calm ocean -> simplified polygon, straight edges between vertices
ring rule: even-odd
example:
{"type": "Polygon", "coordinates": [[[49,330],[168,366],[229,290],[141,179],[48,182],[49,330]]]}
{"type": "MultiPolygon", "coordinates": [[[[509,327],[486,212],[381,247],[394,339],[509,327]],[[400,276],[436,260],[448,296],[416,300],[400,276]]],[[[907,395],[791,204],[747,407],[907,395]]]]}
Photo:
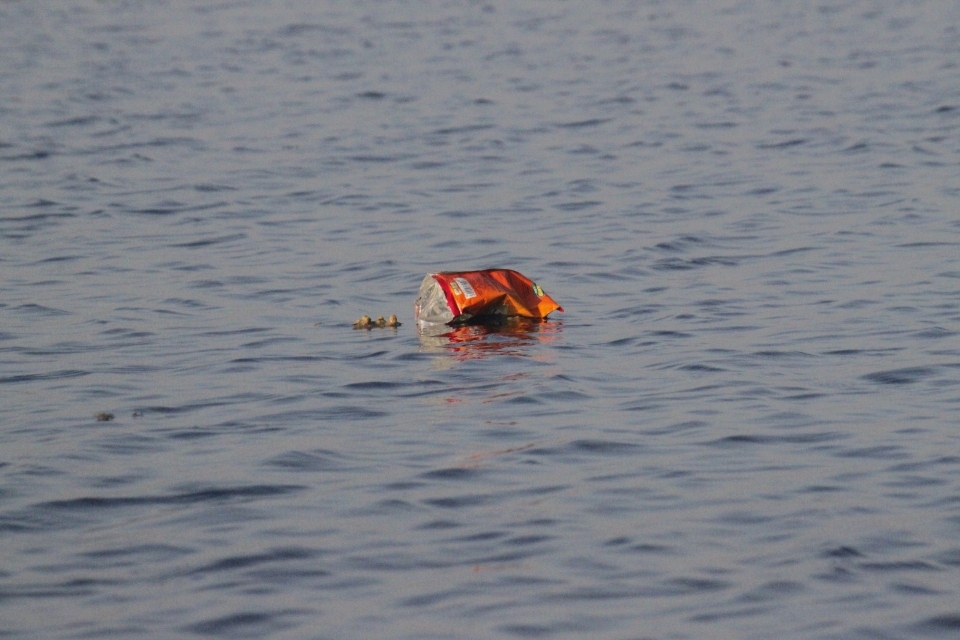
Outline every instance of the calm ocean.
{"type": "Polygon", "coordinates": [[[829,0],[813,3],[740,0],[558,1],[0,0],[0,638],[16,640],[103,638],[449,639],[758,640],[956,638],[960,633],[960,2],[829,0]],[[543,324],[418,337],[411,308],[421,279],[430,271],[509,267],[530,276],[566,309],[543,324]],[[399,315],[400,328],[355,331],[350,323],[361,315],[399,315]]]}

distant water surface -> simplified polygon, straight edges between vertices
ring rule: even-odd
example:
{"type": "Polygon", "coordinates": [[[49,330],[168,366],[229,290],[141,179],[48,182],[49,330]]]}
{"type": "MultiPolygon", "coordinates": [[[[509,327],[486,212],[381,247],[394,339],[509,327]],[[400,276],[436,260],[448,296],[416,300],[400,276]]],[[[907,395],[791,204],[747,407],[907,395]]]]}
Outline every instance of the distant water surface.
{"type": "Polygon", "coordinates": [[[935,1],[794,3],[677,1],[529,2],[103,1],[1,2],[0,14],[0,638],[335,638],[835,639],[954,638],[960,629],[960,3],[935,1]],[[509,267],[531,276],[567,309],[546,323],[419,338],[411,305],[423,275],[436,270],[509,267]],[[404,322],[398,329],[352,330],[356,316],[395,314],[404,322]]]}

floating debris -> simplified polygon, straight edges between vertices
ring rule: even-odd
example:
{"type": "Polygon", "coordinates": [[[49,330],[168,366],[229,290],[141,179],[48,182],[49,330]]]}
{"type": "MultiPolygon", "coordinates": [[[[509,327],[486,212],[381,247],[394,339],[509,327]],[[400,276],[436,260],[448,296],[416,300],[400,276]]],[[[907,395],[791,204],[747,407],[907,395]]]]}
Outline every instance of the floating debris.
{"type": "Polygon", "coordinates": [[[397,316],[394,314],[386,319],[382,316],[381,316],[374,320],[368,316],[364,315],[353,323],[353,329],[366,329],[391,327],[392,328],[401,326],[402,323],[398,321],[397,316]]]}
{"type": "Polygon", "coordinates": [[[504,269],[489,269],[480,271],[442,272],[427,275],[422,282],[415,305],[415,314],[421,329],[426,325],[499,324],[506,318],[525,318],[533,320],[543,320],[554,311],[563,311],[562,307],[544,292],[542,288],[530,279],[515,271],[504,269]]]}
{"type": "Polygon", "coordinates": [[[364,315],[352,324],[355,329],[367,329],[372,328],[373,324],[372,320],[369,316],[364,315]]]}

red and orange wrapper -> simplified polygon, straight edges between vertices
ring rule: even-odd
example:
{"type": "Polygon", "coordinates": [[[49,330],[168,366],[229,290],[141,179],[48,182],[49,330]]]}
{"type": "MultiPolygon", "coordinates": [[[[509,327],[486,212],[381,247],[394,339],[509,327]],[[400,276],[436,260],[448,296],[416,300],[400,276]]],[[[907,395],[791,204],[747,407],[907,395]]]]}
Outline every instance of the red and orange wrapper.
{"type": "Polygon", "coordinates": [[[421,284],[415,306],[415,314],[419,323],[426,323],[454,325],[513,317],[543,319],[554,311],[564,312],[562,307],[543,291],[541,287],[525,276],[515,271],[503,269],[489,269],[480,271],[442,272],[427,275],[421,284]]]}

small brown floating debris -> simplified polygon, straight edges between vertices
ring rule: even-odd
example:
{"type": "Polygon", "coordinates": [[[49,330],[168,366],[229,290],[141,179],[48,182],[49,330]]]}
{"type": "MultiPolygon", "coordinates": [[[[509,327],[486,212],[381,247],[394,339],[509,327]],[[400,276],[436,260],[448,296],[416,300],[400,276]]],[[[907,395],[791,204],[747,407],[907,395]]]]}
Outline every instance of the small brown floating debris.
{"type": "Polygon", "coordinates": [[[397,315],[393,314],[386,319],[382,316],[380,316],[375,320],[371,319],[371,317],[366,315],[362,316],[351,325],[355,329],[366,329],[392,327],[399,327],[402,323],[398,322],[397,315]]]}
{"type": "Polygon", "coordinates": [[[353,327],[356,329],[367,329],[372,327],[372,319],[368,316],[364,315],[353,323],[353,327]]]}
{"type": "Polygon", "coordinates": [[[105,422],[113,420],[115,417],[113,413],[107,412],[98,412],[95,416],[96,420],[100,422],[105,422]]]}

